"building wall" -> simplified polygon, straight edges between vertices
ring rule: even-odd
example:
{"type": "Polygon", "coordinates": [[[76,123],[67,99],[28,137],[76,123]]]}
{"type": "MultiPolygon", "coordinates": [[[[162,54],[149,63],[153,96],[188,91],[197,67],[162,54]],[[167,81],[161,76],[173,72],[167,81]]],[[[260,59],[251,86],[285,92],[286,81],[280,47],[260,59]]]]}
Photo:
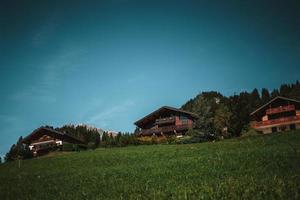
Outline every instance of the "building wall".
{"type": "MultiPolygon", "coordinates": [[[[262,129],[260,130],[264,133],[262,134],[267,134],[272,133],[272,127],[269,127],[267,128],[262,129]]],[[[286,131],[292,130],[290,128],[290,124],[284,126],[286,126],[285,132],[286,131]]],[[[279,125],[277,126],[273,126],[273,127],[277,127],[277,132],[281,132],[280,127],[283,125],[279,125]]],[[[296,129],[300,129],[300,123],[296,123],[295,126],[296,129]]]]}
{"type": "Polygon", "coordinates": [[[180,119],[179,116],[176,116],[175,119],[175,125],[181,125],[182,124],[180,119]]]}
{"type": "Polygon", "coordinates": [[[267,134],[272,133],[272,130],[269,126],[269,128],[262,129],[263,134],[267,134]]]}
{"type": "Polygon", "coordinates": [[[186,123],[184,123],[181,121],[179,116],[176,116],[175,121],[175,125],[186,125],[184,124],[192,125],[193,124],[193,120],[189,118],[188,118],[186,123]]]}

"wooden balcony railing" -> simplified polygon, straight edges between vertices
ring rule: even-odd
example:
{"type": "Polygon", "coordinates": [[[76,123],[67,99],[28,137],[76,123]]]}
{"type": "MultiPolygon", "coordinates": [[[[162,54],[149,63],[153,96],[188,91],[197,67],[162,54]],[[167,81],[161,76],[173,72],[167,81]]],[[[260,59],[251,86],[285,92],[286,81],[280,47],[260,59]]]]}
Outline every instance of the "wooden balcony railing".
{"type": "Polygon", "coordinates": [[[166,117],[168,118],[164,118],[158,119],[156,120],[156,124],[164,124],[171,123],[175,123],[175,119],[176,121],[175,117],[166,117]]]}
{"type": "Polygon", "coordinates": [[[284,112],[291,111],[295,110],[295,106],[293,105],[286,105],[288,106],[283,106],[275,108],[270,108],[266,110],[266,114],[268,115],[273,114],[284,112]]]}
{"type": "Polygon", "coordinates": [[[173,132],[174,130],[179,131],[186,130],[193,127],[193,125],[191,124],[186,124],[182,125],[173,125],[169,126],[161,127],[154,129],[147,129],[141,130],[140,134],[143,135],[149,135],[163,133],[173,132]]]}
{"type": "Polygon", "coordinates": [[[270,120],[258,122],[252,122],[251,124],[253,128],[257,128],[265,126],[273,125],[290,122],[298,121],[300,120],[300,116],[289,116],[291,117],[286,117],[270,120]]]}

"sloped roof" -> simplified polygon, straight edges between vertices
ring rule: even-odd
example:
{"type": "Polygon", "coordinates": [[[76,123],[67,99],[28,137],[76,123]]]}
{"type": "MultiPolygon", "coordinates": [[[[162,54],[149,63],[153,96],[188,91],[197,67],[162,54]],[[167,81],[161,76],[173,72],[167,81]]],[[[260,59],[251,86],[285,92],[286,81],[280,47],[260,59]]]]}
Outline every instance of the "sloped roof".
{"type": "Polygon", "coordinates": [[[147,120],[157,114],[166,110],[175,111],[173,112],[183,113],[190,116],[194,118],[198,118],[198,115],[192,112],[187,111],[183,110],[168,106],[164,106],[160,108],[147,115],[141,119],[135,122],[134,124],[138,126],[144,121],[147,120]]]}
{"type": "Polygon", "coordinates": [[[285,100],[288,101],[292,101],[298,103],[300,103],[300,101],[298,100],[293,99],[281,96],[278,96],[274,98],[267,103],[263,105],[251,113],[250,115],[253,115],[262,109],[266,107],[275,101],[279,99],[285,100]]]}
{"type": "Polygon", "coordinates": [[[48,135],[55,138],[72,143],[79,144],[84,144],[84,142],[67,134],[63,133],[53,129],[45,127],[41,127],[35,130],[30,134],[24,138],[22,142],[26,144],[30,143],[30,141],[39,139],[40,137],[44,135],[48,135]]]}

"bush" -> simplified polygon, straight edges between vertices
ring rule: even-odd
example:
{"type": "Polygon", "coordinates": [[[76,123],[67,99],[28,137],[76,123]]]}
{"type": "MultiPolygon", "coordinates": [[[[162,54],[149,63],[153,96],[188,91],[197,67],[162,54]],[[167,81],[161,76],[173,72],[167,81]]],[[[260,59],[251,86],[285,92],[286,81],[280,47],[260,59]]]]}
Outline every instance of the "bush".
{"type": "Polygon", "coordinates": [[[152,135],[151,138],[151,143],[154,144],[158,144],[158,137],[156,135],[152,135]]]}
{"type": "Polygon", "coordinates": [[[176,143],[179,144],[184,144],[199,143],[203,142],[212,141],[217,139],[215,135],[214,134],[210,134],[204,133],[199,130],[195,129],[190,129],[186,132],[186,136],[185,136],[181,138],[176,138],[176,143]]]}
{"type": "Polygon", "coordinates": [[[166,139],[166,143],[169,144],[175,144],[176,142],[176,136],[167,136],[166,139]]]}
{"type": "Polygon", "coordinates": [[[65,151],[74,151],[74,145],[70,143],[64,143],[62,147],[62,150],[65,151]]]}
{"type": "Polygon", "coordinates": [[[87,149],[93,149],[93,150],[97,148],[97,146],[95,142],[89,142],[87,145],[87,149]]]}
{"type": "Polygon", "coordinates": [[[243,138],[247,137],[251,137],[260,135],[260,133],[254,129],[250,129],[246,132],[243,132],[240,137],[243,138]]]}
{"type": "Polygon", "coordinates": [[[198,129],[189,128],[187,132],[186,131],[186,135],[190,136],[194,137],[192,136],[197,136],[202,134],[202,132],[197,130],[198,129]]]}

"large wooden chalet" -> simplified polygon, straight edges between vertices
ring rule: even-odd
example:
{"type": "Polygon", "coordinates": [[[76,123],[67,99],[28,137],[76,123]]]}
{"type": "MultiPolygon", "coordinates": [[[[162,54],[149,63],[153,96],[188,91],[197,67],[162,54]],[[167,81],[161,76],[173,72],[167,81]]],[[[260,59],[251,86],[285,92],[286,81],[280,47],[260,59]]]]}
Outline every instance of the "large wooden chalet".
{"type": "Polygon", "coordinates": [[[33,132],[23,139],[23,143],[28,145],[30,149],[34,154],[34,155],[38,155],[43,154],[55,149],[61,148],[63,144],[68,143],[80,145],[84,145],[84,142],[73,137],[69,135],[58,131],[51,128],[43,127],[42,127],[33,131],[33,132]]]}
{"type": "Polygon", "coordinates": [[[188,129],[194,127],[194,123],[198,116],[194,113],[167,106],[164,106],[142,118],[134,123],[140,129],[139,136],[149,136],[156,135],[160,136],[175,135],[179,136],[180,135],[184,135],[188,129]]]}
{"type": "Polygon", "coordinates": [[[265,134],[270,133],[283,131],[288,130],[300,129],[300,101],[284,97],[278,96],[256,110],[251,113],[252,123],[251,121],[251,126],[255,129],[265,134]]]}

